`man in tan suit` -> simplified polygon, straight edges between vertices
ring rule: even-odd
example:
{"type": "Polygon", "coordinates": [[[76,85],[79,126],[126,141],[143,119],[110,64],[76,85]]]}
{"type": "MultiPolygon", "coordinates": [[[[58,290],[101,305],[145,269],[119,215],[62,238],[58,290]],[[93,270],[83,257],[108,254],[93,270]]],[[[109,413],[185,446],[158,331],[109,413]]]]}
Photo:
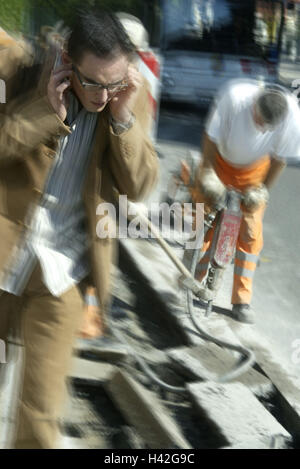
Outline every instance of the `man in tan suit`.
{"type": "Polygon", "coordinates": [[[140,199],[151,190],[157,177],[157,157],[148,136],[150,118],[147,88],[140,75],[130,62],[134,47],[116,17],[108,12],[86,12],[80,14],[68,40],[66,50],[48,54],[46,62],[42,67],[35,65],[33,50],[24,45],[0,34],[0,79],[5,80],[7,92],[6,104],[0,104],[0,231],[1,235],[0,256],[0,338],[8,344],[17,332],[24,347],[25,359],[15,448],[53,448],[57,446],[58,425],[64,394],[64,381],[69,368],[74,339],[82,321],[82,299],[79,292],[85,285],[96,290],[101,312],[106,311],[109,301],[110,268],[116,251],[114,239],[98,237],[96,233],[96,207],[103,202],[114,203],[116,194],[126,194],[130,200],[140,199]]]}

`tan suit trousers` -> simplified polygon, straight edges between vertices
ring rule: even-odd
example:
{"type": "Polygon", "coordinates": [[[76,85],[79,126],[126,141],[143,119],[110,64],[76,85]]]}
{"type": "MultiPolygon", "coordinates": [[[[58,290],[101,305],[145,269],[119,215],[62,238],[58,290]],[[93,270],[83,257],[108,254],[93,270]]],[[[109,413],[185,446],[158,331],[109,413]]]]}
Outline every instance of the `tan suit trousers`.
{"type": "MultiPolygon", "coordinates": [[[[48,449],[56,447],[59,433],[59,420],[66,395],[65,379],[70,368],[74,339],[82,321],[83,304],[78,288],[74,287],[58,297],[53,296],[42,282],[42,274],[38,263],[24,291],[20,297],[2,291],[0,295],[0,338],[8,344],[16,340],[23,346],[24,354],[24,361],[15,441],[14,448],[48,449]]],[[[7,365],[1,364],[2,369],[7,365]]]]}

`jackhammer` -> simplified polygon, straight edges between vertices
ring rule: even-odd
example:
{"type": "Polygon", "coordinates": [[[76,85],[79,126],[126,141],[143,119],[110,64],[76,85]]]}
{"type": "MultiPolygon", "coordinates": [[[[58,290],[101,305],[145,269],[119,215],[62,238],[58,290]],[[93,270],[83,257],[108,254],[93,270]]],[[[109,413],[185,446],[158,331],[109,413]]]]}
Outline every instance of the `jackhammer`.
{"type": "MultiPolygon", "coordinates": [[[[198,282],[195,278],[195,272],[202,246],[196,246],[193,251],[190,269],[180,260],[160,234],[159,230],[153,225],[136,204],[128,202],[131,207],[130,213],[136,212],[150,231],[152,235],[181,273],[180,283],[186,288],[187,308],[191,321],[201,338],[219,346],[238,353],[240,357],[231,371],[223,375],[210,380],[216,382],[223,383],[231,381],[247,371],[256,362],[253,352],[244,347],[221,340],[209,334],[199,325],[194,313],[193,294],[202,300],[207,299],[206,316],[210,315],[214,298],[220,286],[222,275],[226,267],[230,263],[234,253],[242,217],[240,208],[241,194],[233,189],[229,189],[224,198],[217,203],[212,211],[204,219],[204,235],[216,224],[213,240],[208,276],[204,284],[198,282]]],[[[186,392],[186,388],[172,386],[160,380],[142,358],[137,355],[128,345],[120,333],[114,327],[114,333],[119,340],[124,343],[128,350],[151,380],[160,386],[170,391],[177,392],[186,392]]],[[[202,236],[196,237],[203,240],[202,236]]]]}
{"type": "MultiPolygon", "coordinates": [[[[213,228],[213,222],[216,225],[213,238],[210,252],[210,256],[208,272],[204,286],[205,291],[202,295],[202,299],[207,299],[207,303],[205,315],[208,317],[212,310],[213,301],[220,287],[225,269],[231,262],[234,255],[242,218],[240,207],[243,196],[240,192],[230,188],[226,192],[224,197],[216,203],[213,209],[206,216],[204,220],[205,228],[204,233],[213,228]]],[[[194,276],[199,257],[195,251],[190,268],[192,274],[194,276]]]]}

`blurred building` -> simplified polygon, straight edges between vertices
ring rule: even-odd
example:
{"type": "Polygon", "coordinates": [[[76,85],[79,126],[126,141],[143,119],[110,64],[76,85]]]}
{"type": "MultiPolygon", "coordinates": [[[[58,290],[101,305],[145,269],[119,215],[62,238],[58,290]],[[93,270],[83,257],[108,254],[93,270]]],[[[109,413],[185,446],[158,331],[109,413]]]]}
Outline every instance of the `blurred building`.
{"type": "MultiPolygon", "coordinates": [[[[122,11],[138,18],[146,29],[151,49],[162,58],[163,71],[162,78],[162,100],[207,104],[226,80],[234,78],[252,78],[267,82],[276,82],[278,78],[278,68],[281,52],[286,60],[296,62],[300,56],[300,0],[289,1],[283,0],[125,0],[86,0],[86,4],[107,6],[115,11],[122,11]]],[[[77,7],[82,6],[82,0],[50,0],[0,0],[0,27],[10,30],[16,28],[33,38],[39,36],[44,26],[54,26],[61,19],[67,26],[71,25],[77,7]]]]}
{"type": "Polygon", "coordinates": [[[162,100],[207,105],[224,83],[233,78],[257,79],[263,82],[276,82],[278,78],[278,65],[280,54],[282,34],[284,23],[284,0],[161,0],[162,14],[161,40],[162,52],[164,62],[162,100]]]}
{"type": "Polygon", "coordinates": [[[29,16],[30,0],[0,0],[0,27],[7,31],[12,32],[27,32],[29,27],[29,16]]]}
{"type": "Polygon", "coordinates": [[[285,9],[285,24],[283,36],[282,49],[283,57],[284,59],[292,62],[296,62],[300,60],[300,0],[295,0],[286,2],[285,9]]]}

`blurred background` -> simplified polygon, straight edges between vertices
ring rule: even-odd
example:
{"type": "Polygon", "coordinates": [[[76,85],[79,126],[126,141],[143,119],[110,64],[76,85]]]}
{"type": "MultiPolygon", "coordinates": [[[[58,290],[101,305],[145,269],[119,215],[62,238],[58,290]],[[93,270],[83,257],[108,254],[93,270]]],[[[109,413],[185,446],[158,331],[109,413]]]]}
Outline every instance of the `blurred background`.
{"type": "Polygon", "coordinates": [[[292,66],[288,73],[280,77],[280,63],[300,64],[300,0],[289,1],[285,0],[85,0],[78,0],[0,0],[0,26],[9,32],[18,31],[31,38],[37,37],[44,26],[53,26],[62,20],[66,25],[71,26],[76,8],[85,5],[97,5],[106,6],[115,11],[127,12],[139,18],[144,25],[149,35],[149,45],[160,57],[163,67],[162,76],[162,101],[198,104],[207,102],[214,94],[217,88],[227,79],[234,77],[248,77],[257,78],[263,81],[276,81],[281,78],[291,84],[292,79],[297,77],[292,66]]]}
{"type": "MultiPolygon", "coordinates": [[[[0,27],[11,33],[22,32],[30,41],[39,36],[45,26],[53,27],[61,20],[68,26],[72,26],[75,9],[83,5],[97,5],[106,6],[115,11],[128,13],[140,19],[148,33],[149,43],[145,45],[142,58],[146,67],[146,74],[151,84],[154,107],[154,127],[163,178],[160,187],[166,186],[168,177],[181,157],[190,149],[199,151],[208,106],[217,91],[230,78],[250,78],[264,82],[281,84],[300,96],[300,0],[289,1],[283,0],[84,0],[0,0],[0,27]]],[[[300,338],[299,304],[300,258],[299,179],[300,161],[292,160],[274,191],[265,218],[265,246],[255,281],[254,307],[259,313],[258,326],[278,348],[278,343],[287,360],[291,365],[292,343],[300,338]]],[[[295,369],[299,374],[298,364],[295,369]]]]}
{"type": "Polygon", "coordinates": [[[64,0],[0,0],[0,27],[10,32],[21,32],[32,40],[40,35],[46,25],[52,27],[62,20],[67,27],[72,25],[76,8],[85,5],[99,5],[134,15],[141,20],[148,33],[149,47],[160,64],[159,83],[154,93],[157,106],[157,124],[158,137],[169,140],[177,140],[199,146],[202,124],[209,103],[223,83],[232,78],[253,78],[265,82],[278,82],[296,91],[300,86],[296,81],[299,75],[300,59],[300,0],[289,1],[285,0],[85,0],[64,0]]]}

